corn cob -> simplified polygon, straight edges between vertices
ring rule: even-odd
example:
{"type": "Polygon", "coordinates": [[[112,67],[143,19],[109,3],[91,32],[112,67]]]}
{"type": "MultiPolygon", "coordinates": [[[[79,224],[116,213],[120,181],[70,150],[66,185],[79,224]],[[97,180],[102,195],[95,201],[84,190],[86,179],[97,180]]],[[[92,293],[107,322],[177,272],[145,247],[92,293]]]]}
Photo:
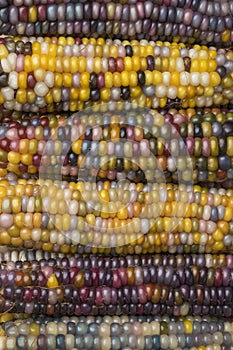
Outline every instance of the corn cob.
{"type": "Polygon", "coordinates": [[[232,298],[232,287],[220,288],[213,287],[195,286],[187,287],[185,285],[175,289],[171,287],[156,285],[151,286],[146,284],[138,287],[130,286],[125,286],[119,289],[102,286],[100,287],[87,287],[78,289],[74,287],[47,289],[36,287],[25,288],[21,287],[16,288],[7,286],[4,290],[4,294],[1,298],[1,311],[17,313],[25,313],[34,317],[42,314],[45,315],[59,317],[63,315],[119,315],[129,314],[132,315],[151,315],[156,316],[166,314],[170,316],[205,315],[227,317],[233,317],[232,298]]]}
{"type": "Polygon", "coordinates": [[[52,112],[57,110],[72,111],[80,110],[94,104],[121,101],[128,101],[140,106],[159,108],[175,103],[184,107],[197,107],[225,105],[233,101],[233,94],[232,90],[233,82],[233,58],[231,50],[209,48],[196,45],[190,48],[186,48],[184,44],[141,41],[127,41],[94,39],[64,38],[37,38],[31,37],[20,40],[15,38],[1,38],[0,43],[1,72],[0,81],[0,103],[5,109],[29,112],[52,112]],[[132,48],[129,53],[127,47],[132,48]]]}
{"type": "Polygon", "coordinates": [[[80,182],[76,183],[56,182],[39,180],[35,181],[18,180],[18,182],[1,181],[0,186],[1,209],[0,220],[1,231],[0,240],[0,245],[11,245],[18,247],[34,248],[65,253],[103,253],[113,252],[126,254],[138,253],[171,252],[206,252],[231,251],[233,246],[232,237],[233,228],[232,219],[233,214],[232,207],[233,191],[213,188],[209,189],[196,186],[157,184],[150,185],[107,182],[94,184],[80,182]]]}
{"type": "Polygon", "coordinates": [[[165,113],[142,111],[140,115],[138,111],[120,112],[88,112],[80,113],[66,120],[63,116],[35,117],[18,122],[6,118],[0,129],[0,174],[3,178],[9,171],[25,178],[32,177],[62,178],[74,181],[79,177],[115,180],[119,178],[127,178],[131,181],[164,181],[165,177],[167,181],[180,182],[219,182],[231,188],[233,175],[233,113],[227,110],[222,113],[206,111],[207,112],[183,111],[171,110],[165,113]]]}
{"type": "Polygon", "coordinates": [[[37,318],[37,320],[29,319],[25,321],[8,322],[2,325],[5,335],[0,336],[0,349],[12,350],[12,343],[15,349],[20,349],[22,343],[25,349],[31,348],[41,350],[53,348],[54,349],[68,349],[79,348],[85,350],[91,347],[96,350],[105,349],[136,349],[140,350],[161,349],[171,349],[175,347],[178,350],[186,348],[209,350],[229,349],[232,344],[232,322],[219,318],[218,319],[207,317],[183,317],[185,318],[163,316],[159,317],[108,316],[102,317],[89,317],[64,317],[56,319],[48,318],[37,318]]]}
{"type": "Polygon", "coordinates": [[[64,4],[59,1],[29,1],[15,0],[17,1],[2,0],[0,11],[0,34],[11,35],[26,35],[30,36],[47,35],[51,36],[62,35],[73,35],[95,37],[101,36],[125,39],[133,39],[162,40],[192,43],[223,45],[230,45],[233,40],[232,19],[233,11],[233,7],[231,3],[218,1],[201,1],[193,3],[186,1],[151,1],[115,2],[66,1],[64,4]]]}
{"type": "Polygon", "coordinates": [[[231,254],[223,255],[197,254],[169,256],[165,254],[157,255],[114,256],[113,257],[97,256],[93,255],[84,257],[76,255],[70,257],[54,258],[35,260],[0,262],[1,273],[0,282],[1,288],[12,287],[25,287],[55,288],[63,286],[68,287],[71,285],[78,288],[89,287],[98,287],[105,286],[118,289],[124,286],[138,286],[148,284],[157,284],[175,288],[179,288],[183,285],[191,286],[198,285],[210,287],[233,287],[233,258],[231,254]]]}
{"type": "Polygon", "coordinates": [[[28,262],[29,261],[1,264],[1,290],[0,303],[2,312],[10,311],[36,315],[38,313],[58,316],[66,313],[70,315],[75,314],[80,315],[112,313],[113,308],[118,315],[127,310],[133,314],[142,313],[157,315],[166,311],[171,315],[186,315],[190,313],[197,315],[204,314],[232,316],[233,261],[231,255],[226,256],[190,255],[173,257],[165,255],[159,256],[147,256],[121,257],[113,259],[93,256],[89,258],[85,257],[54,259],[28,262]]]}

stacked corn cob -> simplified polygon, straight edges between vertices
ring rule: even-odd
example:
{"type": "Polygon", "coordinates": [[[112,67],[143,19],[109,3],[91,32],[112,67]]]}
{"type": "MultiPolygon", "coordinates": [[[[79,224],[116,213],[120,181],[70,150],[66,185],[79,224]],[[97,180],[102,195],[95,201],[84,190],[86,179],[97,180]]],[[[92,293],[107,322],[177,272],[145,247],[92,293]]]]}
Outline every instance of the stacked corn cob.
{"type": "Polygon", "coordinates": [[[215,319],[208,317],[203,318],[197,317],[182,318],[174,317],[138,317],[126,316],[120,317],[116,316],[94,317],[89,316],[85,318],[79,317],[46,318],[39,318],[36,323],[32,318],[25,321],[18,321],[13,324],[9,322],[3,326],[2,333],[7,335],[0,336],[0,347],[6,349],[18,348],[53,349],[88,349],[91,347],[94,349],[137,349],[141,350],[160,349],[226,349],[230,349],[232,342],[232,323],[219,318],[215,319]]]}
{"type": "Polygon", "coordinates": [[[0,7],[0,34],[23,35],[69,35],[99,37],[97,36],[113,37],[124,39],[138,39],[178,41],[191,43],[196,42],[203,44],[229,45],[233,37],[232,23],[233,7],[231,2],[211,1],[166,0],[136,1],[96,1],[92,2],[85,0],[78,2],[74,0],[67,0],[63,3],[58,0],[49,1],[39,0],[2,0],[0,7]]]}
{"type": "Polygon", "coordinates": [[[1,77],[0,82],[1,91],[0,102],[5,109],[29,112],[47,111],[52,112],[58,108],[65,110],[76,111],[100,102],[129,101],[137,105],[156,108],[176,103],[184,107],[202,107],[214,105],[225,105],[233,101],[232,87],[233,83],[233,59],[232,52],[227,49],[219,49],[196,45],[190,47],[182,44],[164,42],[138,41],[128,41],[93,39],[76,39],[71,37],[47,38],[15,38],[7,37],[0,40],[1,77]]]}
{"type": "Polygon", "coordinates": [[[1,208],[0,221],[2,229],[0,239],[1,245],[23,246],[27,248],[41,248],[47,251],[61,251],[62,253],[89,252],[145,253],[162,252],[206,252],[231,251],[233,246],[232,236],[233,232],[232,208],[233,198],[232,190],[202,188],[197,186],[154,184],[142,184],[107,182],[97,184],[78,182],[53,182],[49,180],[19,180],[15,182],[0,181],[0,204],[1,208]]]}
{"type": "Polygon", "coordinates": [[[0,314],[0,349],[117,349],[222,349],[227,350],[233,347],[233,254],[233,109],[233,55],[230,47],[233,37],[232,2],[184,0],[117,1],[35,0],[1,0],[0,9],[0,46],[0,314]]]}
{"type": "Polygon", "coordinates": [[[168,181],[189,183],[194,182],[217,182],[230,187],[232,186],[233,173],[233,113],[227,111],[211,110],[203,114],[192,115],[183,110],[178,111],[174,109],[165,114],[141,109],[140,115],[138,109],[126,113],[122,104],[122,110],[104,113],[97,110],[75,115],[67,119],[59,115],[39,118],[33,118],[23,121],[5,121],[0,129],[0,145],[1,176],[6,176],[10,171],[25,178],[39,176],[45,178],[63,179],[75,181],[79,178],[91,179],[91,178],[114,180],[121,178],[129,179],[134,182],[156,181],[161,182],[168,181]]]}
{"type": "Polygon", "coordinates": [[[78,257],[33,261],[19,261],[6,263],[0,266],[2,272],[0,281],[1,285],[1,311],[11,311],[35,315],[43,313],[43,314],[59,316],[65,313],[69,315],[92,314],[108,315],[127,313],[154,315],[166,313],[170,315],[185,315],[189,313],[232,317],[232,290],[233,284],[232,280],[233,268],[232,256],[223,257],[204,255],[180,255],[171,258],[165,255],[158,256],[126,257],[116,257],[112,259],[94,256],[87,258],[78,257]]]}

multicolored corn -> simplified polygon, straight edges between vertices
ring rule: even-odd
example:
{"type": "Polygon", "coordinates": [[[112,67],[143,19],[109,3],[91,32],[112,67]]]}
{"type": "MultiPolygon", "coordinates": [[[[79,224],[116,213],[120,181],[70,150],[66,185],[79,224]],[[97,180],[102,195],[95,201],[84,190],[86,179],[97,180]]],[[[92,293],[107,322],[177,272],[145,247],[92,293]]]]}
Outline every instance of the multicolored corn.
{"type": "Polygon", "coordinates": [[[0,244],[20,247],[33,248],[65,253],[94,253],[98,252],[108,253],[115,252],[119,254],[166,252],[205,252],[232,251],[233,243],[232,239],[233,225],[233,190],[229,190],[213,188],[209,189],[198,186],[173,185],[169,184],[149,184],[121,182],[117,183],[113,182],[83,183],[35,180],[20,180],[10,182],[0,181],[0,223],[1,229],[0,244]]]}
{"type": "Polygon", "coordinates": [[[170,315],[183,316],[188,314],[201,315],[232,316],[233,312],[232,304],[233,286],[233,263],[232,256],[227,256],[224,260],[221,256],[217,256],[212,259],[207,255],[194,256],[196,255],[179,256],[171,258],[165,255],[160,256],[122,257],[112,259],[100,257],[79,257],[33,261],[2,263],[0,283],[1,287],[0,300],[0,312],[26,313],[31,315],[43,314],[59,316],[63,314],[76,315],[135,314],[157,315],[166,313],[170,315]],[[220,261],[223,266],[217,266],[220,261]]]}
{"type": "Polygon", "coordinates": [[[87,180],[108,180],[127,179],[133,182],[174,182],[195,183],[199,182],[212,183],[217,182],[226,187],[232,188],[233,172],[233,112],[227,110],[187,111],[173,109],[163,113],[135,108],[128,111],[122,110],[101,112],[96,109],[74,115],[66,120],[63,116],[35,117],[19,121],[12,121],[6,118],[0,129],[0,174],[2,178],[11,172],[25,178],[35,177],[76,181],[81,178],[87,180]]]}
{"type": "Polygon", "coordinates": [[[198,107],[226,105],[233,102],[233,55],[231,50],[195,45],[191,47],[182,44],[164,42],[130,41],[111,40],[64,37],[54,38],[11,38],[0,38],[0,58],[1,62],[0,77],[0,103],[4,109],[29,112],[52,112],[57,110],[72,111],[77,111],[94,104],[121,101],[128,101],[136,105],[155,108],[169,106],[174,103],[183,107],[198,107]]]}
{"type": "Polygon", "coordinates": [[[176,288],[186,285],[190,286],[195,285],[204,285],[208,287],[233,287],[233,256],[230,254],[179,254],[175,255],[159,254],[154,255],[112,256],[113,257],[92,255],[86,256],[75,255],[68,257],[64,256],[55,258],[52,254],[49,258],[27,260],[7,261],[1,261],[0,266],[1,272],[0,283],[2,289],[10,286],[19,287],[27,287],[34,286],[46,288],[53,288],[72,285],[78,288],[87,286],[92,287],[106,286],[110,287],[119,288],[125,285],[133,286],[137,286],[148,283],[164,285],[176,288]]]}
{"type": "Polygon", "coordinates": [[[26,348],[31,348],[36,350],[53,349],[74,349],[79,348],[85,350],[91,347],[96,350],[106,350],[131,349],[140,350],[163,349],[182,349],[186,348],[196,350],[200,349],[213,350],[227,350],[231,348],[232,344],[232,322],[221,318],[199,317],[169,317],[165,316],[157,317],[110,316],[100,317],[93,317],[89,316],[85,318],[81,317],[43,318],[37,318],[36,323],[34,319],[23,320],[14,322],[7,322],[1,326],[2,334],[0,337],[0,349],[12,350],[12,344],[15,349],[26,348]]]}
{"type": "Polygon", "coordinates": [[[85,1],[79,2],[72,0],[66,0],[64,4],[60,1],[1,0],[0,9],[0,34],[11,35],[25,35],[32,36],[47,35],[51,36],[62,35],[70,35],[94,37],[100,36],[121,39],[139,39],[173,41],[189,43],[198,43],[204,45],[210,45],[229,46],[233,39],[232,21],[233,9],[231,2],[211,1],[191,1],[186,0],[136,1],[85,1]]]}

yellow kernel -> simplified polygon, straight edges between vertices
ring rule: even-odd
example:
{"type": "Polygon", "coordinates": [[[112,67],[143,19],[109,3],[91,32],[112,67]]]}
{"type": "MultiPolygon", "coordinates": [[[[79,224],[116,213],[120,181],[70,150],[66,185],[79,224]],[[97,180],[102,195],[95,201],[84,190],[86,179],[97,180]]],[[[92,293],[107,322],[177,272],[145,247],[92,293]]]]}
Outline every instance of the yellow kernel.
{"type": "Polygon", "coordinates": [[[63,73],[63,66],[62,57],[56,57],[55,67],[55,71],[61,73],[63,73]]]}
{"type": "Polygon", "coordinates": [[[208,60],[206,59],[200,59],[199,62],[199,72],[207,72],[208,70],[208,60]]]}
{"type": "Polygon", "coordinates": [[[41,52],[41,46],[40,42],[36,41],[35,40],[32,44],[32,53],[35,54],[40,54],[41,52]]]}
{"type": "Polygon", "coordinates": [[[233,215],[233,211],[231,207],[226,207],[225,210],[223,221],[224,220],[228,222],[232,221],[233,215]]]}
{"type": "Polygon", "coordinates": [[[74,56],[70,58],[70,73],[74,74],[78,72],[79,67],[78,62],[78,58],[74,56]]]}
{"type": "Polygon", "coordinates": [[[38,336],[40,333],[39,323],[38,325],[36,322],[33,322],[29,324],[29,332],[30,334],[38,336]]]}
{"type": "Polygon", "coordinates": [[[32,70],[32,60],[30,55],[26,55],[24,59],[24,68],[26,72],[31,72],[32,70]]]}
{"type": "Polygon", "coordinates": [[[206,97],[210,97],[214,95],[214,90],[212,86],[208,86],[210,87],[205,87],[204,90],[204,94],[206,97]]]}
{"type": "Polygon", "coordinates": [[[109,53],[110,57],[117,58],[118,56],[118,47],[115,45],[111,45],[109,48],[109,53]]]}
{"type": "Polygon", "coordinates": [[[229,29],[224,30],[221,34],[221,38],[223,42],[229,42],[230,40],[231,33],[229,29]]]}
{"type": "Polygon", "coordinates": [[[190,72],[198,72],[199,70],[199,61],[201,60],[197,59],[192,59],[191,61],[191,65],[190,72]]]}
{"type": "Polygon", "coordinates": [[[185,334],[192,334],[193,332],[193,325],[191,321],[187,319],[186,318],[183,322],[185,330],[185,334]]]}
{"type": "Polygon", "coordinates": [[[92,228],[95,224],[95,215],[91,214],[87,214],[86,217],[87,224],[91,226],[92,228]]]}
{"type": "Polygon", "coordinates": [[[75,101],[78,100],[79,90],[78,88],[71,87],[70,92],[70,99],[71,101],[75,101]]]}
{"type": "Polygon", "coordinates": [[[40,64],[41,68],[42,68],[46,70],[48,69],[48,55],[46,54],[41,54],[40,59],[40,64]]]}
{"type": "Polygon", "coordinates": [[[50,91],[46,94],[45,99],[45,101],[47,105],[48,105],[53,103],[53,96],[52,91],[50,91]]]}
{"type": "Polygon", "coordinates": [[[217,51],[215,50],[208,50],[209,58],[212,59],[216,58],[217,54],[217,51]]]}
{"type": "Polygon", "coordinates": [[[99,193],[102,200],[105,201],[109,202],[109,192],[108,191],[103,189],[103,191],[102,189],[99,193]]]}
{"type": "Polygon", "coordinates": [[[18,85],[19,89],[27,89],[27,73],[23,71],[21,72],[19,72],[18,77],[18,85]]]}
{"type": "Polygon", "coordinates": [[[54,288],[59,286],[59,284],[57,279],[55,275],[56,274],[51,274],[47,281],[47,287],[50,288],[54,288]]]}
{"type": "Polygon", "coordinates": [[[141,94],[141,88],[140,86],[136,86],[134,87],[130,87],[130,94],[132,98],[136,98],[140,96],[141,94]]]}
{"type": "Polygon", "coordinates": [[[70,57],[66,57],[68,56],[64,57],[63,57],[62,61],[63,65],[63,72],[68,73],[70,73],[70,57]]]}
{"type": "Polygon", "coordinates": [[[145,50],[145,52],[146,56],[151,55],[153,55],[153,49],[152,45],[146,45],[145,50]]]}
{"type": "Polygon", "coordinates": [[[29,104],[33,104],[35,101],[36,96],[34,91],[32,90],[26,90],[26,99],[29,104]]]}
{"type": "Polygon", "coordinates": [[[210,75],[210,86],[215,87],[213,86],[218,86],[221,82],[221,80],[220,75],[216,72],[211,72],[210,75]]]}
{"type": "Polygon", "coordinates": [[[224,247],[224,245],[222,241],[220,241],[216,242],[218,241],[214,242],[213,246],[211,247],[213,247],[213,251],[222,251],[224,247]]]}
{"type": "Polygon", "coordinates": [[[217,64],[216,60],[212,59],[209,59],[208,62],[208,72],[215,72],[217,68],[217,64]]]}
{"type": "Polygon", "coordinates": [[[75,43],[75,39],[73,37],[69,36],[67,38],[67,45],[69,46],[73,46],[75,43]]]}
{"type": "Polygon", "coordinates": [[[180,54],[179,49],[175,47],[171,47],[170,52],[170,57],[172,58],[176,58],[180,56],[180,54]]]}
{"type": "Polygon", "coordinates": [[[63,83],[63,74],[55,72],[54,77],[54,86],[57,87],[62,87],[63,83]]]}
{"type": "Polygon", "coordinates": [[[141,66],[140,64],[140,60],[139,56],[132,56],[132,65],[133,71],[137,71],[140,70],[141,66]]]}
{"type": "Polygon", "coordinates": [[[108,88],[112,88],[113,84],[113,74],[110,72],[106,72],[104,73],[105,83],[105,87],[108,88]]]}
{"type": "Polygon", "coordinates": [[[4,44],[0,44],[0,59],[5,58],[9,57],[8,56],[8,51],[5,45],[4,44]]]}
{"type": "Polygon", "coordinates": [[[73,142],[72,145],[72,150],[74,153],[79,155],[80,153],[81,155],[82,141],[83,140],[77,140],[73,142]]]}
{"type": "Polygon", "coordinates": [[[35,6],[29,6],[28,11],[28,21],[33,23],[37,21],[37,7],[35,6]]]}
{"type": "Polygon", "coordinates": [[[72,87],[72,74],[70,73],[64,73],[63,76],[63,83],[64,87],[72,87]]]}
{"type": "Polygon", "coordinates": [[[124,57],[124,66],[125,70],[129,72],[132,71],[133,67],[133,65],[131,57],[130,57],[126,56],[128,57],[124,57]]]}
{"type": "Polygon", "coordinates": [[[190,233],[192,229],[192,223],[190,219],[189,218],[185,218],[184,221],[184,231],[188,233],[190,233]]]}
{"type": "Polygon", "coordinates": [[[100,74],[98,73],[102,72],[102,61],[100,57],[95,57],[94,60],[94,71],[96,74],[100,74]]]}
{"type": "Polygon", "coordinates": [[[69,104],[70,111],[73,112],[77,111],[78,109],[78,104],[77,99],[74,101],[71,100],[69,104]]]}
{"type": "Polygon", "coordinates": [[[120,209],[117,214],[118,219],[123,220],[127,219],[128,218],[128,214],[127,209],[125,206],[121,208],[120,209]]]}
{"type": "Polygon", "coordinates": [[[177,97],[181,99],[184,99],[187,95],[186,87],[184,86],[178,86],[177,91],[177,97]]]}
{"type": "Polygon", "coordinates": [[[195,232],[193,235],[193,240],[194,244],[199,244],[201,236],[202,235],[198,232],[195,232]]]}
{"type": "Polygon", "coordinates": [[[105,45],[105,41],[104,38],[98,38],[96,42],[96,44],[101,46],[105,45]]]}
{"type": "Polygon", "coordinates": [[[169,63],[169,59],[166,57],[162,57],[161,60],[162,68],[162,72],[164,72],[168,71],[169,63]]]}
{"type": "Polygon", "coordinates": [[[53,43],[50,43],[49,45],[48,54],[50,57],[51,60],[51,56],[56,57],[57,51],[57,45],[53,43]]]}
{"type": "Polygon", "coordinates": [[[113,75],[113,86],[117,87],[121,87],[122,84],[121,79],[121,74],[118,72],[114,72],[113,75]]]}
{"type": "Polygon", "coordinates": [[[140,64],[141,70],[145,71],[147,68],[147,61],[146,57],[140,57],[140,64]]]}
{"type": "Polygon", "coordinates": [[[100,88],[100,96],[101,100],[106,102],[110,100],[110,89],[106,88],[102,88],[101,90],[100,88]]]}
{"type": "Polygon", "coordinates": [[[31,66],[33,71],[34,71],[40,67],[40,55],[38,54],[33,54],[31,57],[31,66]]]}
{"type": "Polygon", "coordinates": [[[162,109],[163,108],[167,105],[167,98],[160,98],[159,101],[159,105],[162,109]]]}
{"type": "Polygon", "coordinates": [[[67,45],[67,40],[64,36],[60,36],[58,39],[58,45],[64,46],[67,45]]]}
{"type": "Polygon", "coordinates": [[[88,101],[90,97],[90,88],[80,88],[79,93],[79,97],[80,101],[88,101]]]}
{"type": "Polygon", "coordinates": [[[21,104],[25,104],[27,101],[27,93],[26,89],[18,89],[16,93],[16,101],[20,103],[21,104]]]}
{"type": "Polygon", "coordinates": [[[27,139],[21,139],[19,142],[19,153],[24,154],[28,153],[29,147],[29,140],[27,139]]]}
{"type": "Polygon", "coordinates": [[[79,56],[78,63],[78,71],[81,73],[86,71],[86,58],[82,56],[80,58],[79,56]]]}
{"type": "Polygon", "coordinates": [[[128,71],[123,71],[121,72],[121,76],[122,86],[123,86],[125,87],[129,85],[129,75],[128,71]]]}
{"type": "Polygon", "coordinates": [[[88,72],[84,72],[80,74],[80,86],[83,88],[87,88],[89,87],[90,73],[88,72]]]}
{"type": "Polygon", "coordinates": [[[31,165],[32,163],[32,155],[30,154],[22,154],[21,157],[21,162],[26,165],[31,165]]]}
{"type": "Polygon", "coordinates": [[[130,72],[129,73],[129,86],[134,87],[136,87],[138,84],[138,80],[137,73],[133,71],[132,71],[130,72]]]}
{"type": "Polygon", "coordinates": [[[154,70],[153,73],[153,84],[156,85],[161,84],[162,82],[163,76],[162,78],[162,73],[160,71],[154,70]]]}
{"type": "Polygon", "coordinates": [[[151,85],[153,80],[153,73],[151,71],[147,70],[145,72],[145,85],[151,85]]]}
{"type": "Polygon", "coordinates": [[[172,57],[170,57],[169,66],[169,72],[173,72],[176,71],[176,58],[172,57]]]}
{"type": "Polygon", "coordinates": [[[220,242],[223,240],[223,234],[220,229],[216,229],[213,233],[212,236],[215,241],[220,242]]]}
{"type": "Polygon", "coordinates": [[[95,57],[101,57],[99,58],[103,57],[103,47],[100,45],[96,45],[95,50],[95,57]]]}
{"type": "Polygon", "coordinates": [[[179,72],[173,71],[172,73],[171,71],[170,78],[170,85],[175,86],[179,86],[180,84],[180,76],[179,72]]]}
{"type": "Polygon", "coordinates": [[[68,214],[64,214],[62,217],[62,228],[64,231],[68,231],[70,228],[70,215],[68,214]]]}

